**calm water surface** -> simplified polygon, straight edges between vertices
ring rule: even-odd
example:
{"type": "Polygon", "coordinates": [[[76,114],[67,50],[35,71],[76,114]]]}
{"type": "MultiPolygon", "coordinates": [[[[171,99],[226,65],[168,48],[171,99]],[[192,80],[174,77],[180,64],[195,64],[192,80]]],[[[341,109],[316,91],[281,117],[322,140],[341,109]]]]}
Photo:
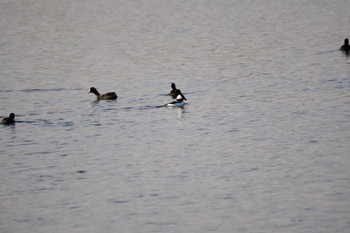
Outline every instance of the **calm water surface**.
{"type": "Polygon", "coordinates": [[[0,127],[0,233],[25,232],[35,233],[88,232],[294,232],[349,232],[350,226],[350,58],[338,51],[345,37],[349,37],[350,1],[271,1],[267,0],[171,1],[160,0],[112,1],[42,1],[1,0],[0,5],[0,114],[3,118],[13,111],[17,116],[16,126],[0,127]],[[185,109],[156,108],[172,100],[167,95],[174,81],[188,99],[185,109]],[[92,85],[102,92],[117,91],[118,101],[95,101],[95,97],[86,92],[92,85]]]}

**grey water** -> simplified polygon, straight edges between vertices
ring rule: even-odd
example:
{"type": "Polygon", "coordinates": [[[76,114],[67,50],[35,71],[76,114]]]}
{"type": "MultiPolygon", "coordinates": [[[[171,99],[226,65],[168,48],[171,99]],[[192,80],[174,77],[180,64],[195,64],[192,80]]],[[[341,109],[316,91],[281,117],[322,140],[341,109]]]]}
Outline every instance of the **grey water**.
{"type": "Polygon", "coordinates": [[[16,125],[0,127],[0,233],[150,232],[240,232],[279,233],[312,232],[316,233],[350,232],[350,58],[338,50],[346,37],[350,37],[350,2],[346,0],[333,1],[207,0],[172,1],[158,0],[45,1],[1,0],[0,5],[0,117],[6,117],[13,111],[16,115],[16,125]],[[185,108],[156,108],[172,100],[167,94],[173,81],[188,99],[185,108]],[[94,94],[87,94],[89,87],[95,87],[102,93],[114,91],[119,95],[117,101],[96,101],[94,94]]]}

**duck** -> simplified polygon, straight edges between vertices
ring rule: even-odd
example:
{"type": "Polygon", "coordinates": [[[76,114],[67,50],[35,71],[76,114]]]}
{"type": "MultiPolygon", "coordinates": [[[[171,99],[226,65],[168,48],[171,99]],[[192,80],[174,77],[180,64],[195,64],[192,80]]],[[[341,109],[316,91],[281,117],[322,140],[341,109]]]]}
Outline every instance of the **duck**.
{"type": "Polygon", "coordinates": [[[118,96],[117,96],[115,92],[111,92],[103,94],[100,94],[97,90],[96,88],[92,87],[90,88],[88,93],[92,93],[96,95],[98,100],[113,100],[117,99],[118,96]]]}
{"type": "Polygon", "coordinates": [[[14,117],[15,119],[15,115],[14,113],[10,113],[9,115],[10,116],[3,119],[2,120],[0,123],[0,124],[7,125],[15,124],[14,117]]]}
{"type": "Polygon", "coordinates": [[[178,95],[182,95],[183,99],[186,100],[187,100],[183,94],[182,93],[180,89],[177,89],[175,83],[172,83],[171,86],[172,89],[168,95],[172,97],[173,99],[177,98],[178,95]]]}
{"type": "Polygon", "coordinates": [[[350,51],[349,39],[347,37],[344,41],[344,43],[341,47],[340,50],[348,54],[350,51]]]}
{"type": "Polygon", "coordinates": [[[183,98],[183,95],[181,94],[176,97],[176,101],[171,102],[164,105],[164,106],[169,107],[184,107],[184,106],[186,103],[182,101],[186,98],[183,98]]]}

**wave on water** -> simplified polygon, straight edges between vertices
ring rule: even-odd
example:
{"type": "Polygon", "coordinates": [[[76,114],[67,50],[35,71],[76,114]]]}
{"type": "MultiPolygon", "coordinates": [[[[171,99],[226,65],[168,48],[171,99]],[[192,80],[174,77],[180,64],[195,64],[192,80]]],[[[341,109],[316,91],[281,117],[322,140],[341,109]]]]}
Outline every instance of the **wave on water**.
{"type": "Polygon", "coordinates": [[[27,89],[11,90],[2,90],[2,92],[23,92],[27,93],[34,92],[51,92],[68,91],[68,90],[72,91],[83,90],[80,88],[43,88],[31,88],[27,89]]]}

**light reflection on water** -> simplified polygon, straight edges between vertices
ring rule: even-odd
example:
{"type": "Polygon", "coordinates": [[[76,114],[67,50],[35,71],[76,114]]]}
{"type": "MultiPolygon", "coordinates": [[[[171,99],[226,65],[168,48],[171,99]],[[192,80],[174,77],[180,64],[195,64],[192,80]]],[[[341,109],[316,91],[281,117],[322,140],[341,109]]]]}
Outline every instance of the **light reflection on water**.
{"type": "Polygon", "coordinates": [[[11,127],[0,126],[0,173],[0,232],[236,232],[345,232],[349,227],[349,165],[346,161],[350,150],[349,99],[349,58],[337,50],[346,35],[339,33],[348,30],[349,2],[315,3],[240,1],[199,2],[195,0],[183,2],[153,1],[105,1],[97,3],[93,1],[77,2],[37,1],[33,3],[14,1],[1,3],[1,77],[0,108],[2,117],[15,111],[17,123],[11,127]],[[185,93],[188,103],[183,109],[160,107],[171,100],[168,95],[172,81],[185,93]],[[92,85],[105,92],[116,91],[119,99],[113,101],[96,101],[95,97],[86,93],[92,85]]]}

